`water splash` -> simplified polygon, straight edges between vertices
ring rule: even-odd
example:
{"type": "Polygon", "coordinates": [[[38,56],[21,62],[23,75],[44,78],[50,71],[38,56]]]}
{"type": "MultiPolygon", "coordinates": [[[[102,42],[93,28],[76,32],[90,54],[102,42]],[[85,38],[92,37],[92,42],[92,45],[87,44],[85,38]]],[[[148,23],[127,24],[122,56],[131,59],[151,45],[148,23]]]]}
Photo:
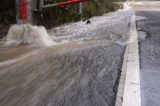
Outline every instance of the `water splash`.
{"type": "Polygon", "coordinates": [[[28,44],[32,46],[51,46],[55,44],[48,34],[47,33],[46,29],[44,28],[46,27],[40,26],[33,26],[29,24],[26,24],[22,25],[15,25],[11,26],[7,35],[5,45],[9,46],[14,45],[24,44],[28,44]]]}

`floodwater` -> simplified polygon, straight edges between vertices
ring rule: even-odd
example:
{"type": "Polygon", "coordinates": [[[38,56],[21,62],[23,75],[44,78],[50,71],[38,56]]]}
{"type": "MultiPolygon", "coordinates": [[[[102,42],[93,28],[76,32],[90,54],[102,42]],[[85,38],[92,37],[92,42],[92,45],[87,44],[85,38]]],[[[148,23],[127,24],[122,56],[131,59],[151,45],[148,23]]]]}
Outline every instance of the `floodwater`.
{"type": "Polygon", "coordinates": [[[32,46],[32,42],[23,43],[24,39],[19,45],[4,45],[6,41],[2,41],[0,44],[0,105],[3,106],[114,106],[119,75],[121,70],[123,55],[125,48],[125,44],[127,37],[131,15],[131,11],[116,11],[118,12],[103,15],[103,16],[91,18],[91,24],[87,25],[83,22],[79,22],[54,28],[48,31],[49,37],[53,39],[54,44],[51,46],[32,46]]]}

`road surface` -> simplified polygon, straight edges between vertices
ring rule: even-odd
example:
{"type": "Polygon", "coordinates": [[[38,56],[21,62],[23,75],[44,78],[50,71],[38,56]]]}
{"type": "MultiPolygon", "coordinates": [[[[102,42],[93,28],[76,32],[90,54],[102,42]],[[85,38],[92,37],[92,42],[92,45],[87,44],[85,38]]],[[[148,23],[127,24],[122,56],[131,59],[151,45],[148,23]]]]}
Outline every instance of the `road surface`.
{"type": "Polygon", "coordinates": [[[151,1],[153,0],[144,1],[140,0],[140,1],[133,4],[132,6],[134,9],[137,16],[142,16],[141,18],[142,20],[137,21],[137,30],[146,32],[147,36],[145,40],[144,40],[139,43],[140,55],[140,72],[141,88],[141,92],[142,106],[160,106],[160,101],[159,103],[160,97],[160,82],[159,84],[160,78],[160,1],[151,1]]]}

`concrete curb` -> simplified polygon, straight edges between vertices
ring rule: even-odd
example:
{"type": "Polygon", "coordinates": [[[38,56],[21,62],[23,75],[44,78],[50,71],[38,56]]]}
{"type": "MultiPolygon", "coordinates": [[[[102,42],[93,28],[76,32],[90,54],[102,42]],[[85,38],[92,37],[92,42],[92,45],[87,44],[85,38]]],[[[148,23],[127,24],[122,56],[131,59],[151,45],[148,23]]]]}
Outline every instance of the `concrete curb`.
{"type": "Polygon", "coordinates": [[[135,15],[133,15],[131,21],[131,26],[129,32],[129,43],[127,44],[123,60],[122,71],[118,88],[117,95],[116,99],[115,106],[141,106],[141,98],[140,85],[139,62],[139,54],[138,39],[137,35],[135,19],[135,15]]]}

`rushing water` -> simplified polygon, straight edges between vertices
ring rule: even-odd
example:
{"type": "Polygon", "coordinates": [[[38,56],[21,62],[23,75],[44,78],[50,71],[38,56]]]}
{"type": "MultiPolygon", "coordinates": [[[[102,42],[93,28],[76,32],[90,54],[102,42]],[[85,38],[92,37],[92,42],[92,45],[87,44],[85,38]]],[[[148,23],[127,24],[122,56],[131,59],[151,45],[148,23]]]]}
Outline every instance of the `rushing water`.
{"type": "Polygon", "coordinates": [[[6,56],[6,60],[0,57],[2,60],[0,63],[0,105],[5,106],[114,106],[117,84],[117,79],[121,70],[122,61],[123,55],[125,48],[125,44],[129,27],[129,23],[131,15],[131,13],[126,11],[117,11],[119,12],[109,14],[99,17],[95,17],[91,18],[91,24],[87,25],[82,21],[75,23],[54,28],[48,31],[48,35],[44,27],[33,26],[29,25],[15,25],[11,27],[9,31],[5,42],[1,43],[1,45],[5,44],[5,46],[0,46],[0,50],[4,52],[0,52],[0,56],[6,56]],[[30,48],[35,50],[34,52],[26,53],[30,48]],[[11,45],[20,45],[15,47],[11,45]],[[26,50],[26,52],[22,51],[26,50]]]}
{"type": "Polygon", "coordinates": [[[29,24],[24,24],[26,25],[14,25],[10,27],[12,28],[10,28],[8,33],[7,36],[5,45],[9,46],[10,45],[26,44],[28,44],[34,46],[52,46],[54,43],[52,39],[48,36],[46,29],[42,26],[33,26],[29,24]]]}

